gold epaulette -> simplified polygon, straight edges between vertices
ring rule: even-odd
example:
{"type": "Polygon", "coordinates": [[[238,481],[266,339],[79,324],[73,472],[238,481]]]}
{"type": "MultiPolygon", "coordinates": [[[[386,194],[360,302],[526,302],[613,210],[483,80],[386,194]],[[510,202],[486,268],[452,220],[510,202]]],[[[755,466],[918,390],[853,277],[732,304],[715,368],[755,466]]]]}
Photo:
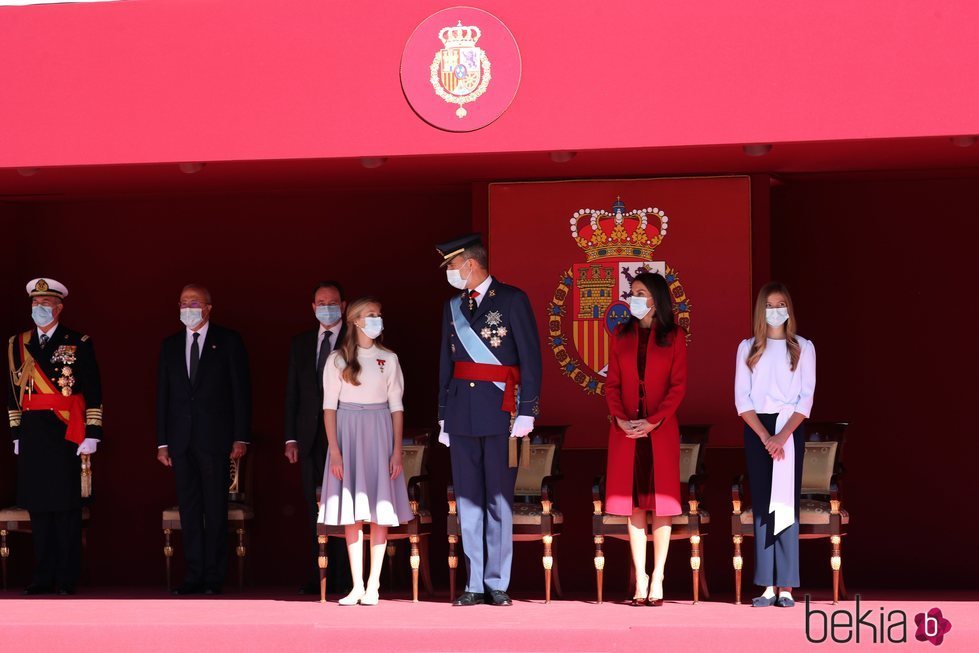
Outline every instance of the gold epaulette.
{"type": "Polygon", "coordinates": [[[86,409],[85,414],[85,420],[86,426],[96,426],[101,427],[103,419],[103,410],[101,406],[99,407],[86,409]]]}

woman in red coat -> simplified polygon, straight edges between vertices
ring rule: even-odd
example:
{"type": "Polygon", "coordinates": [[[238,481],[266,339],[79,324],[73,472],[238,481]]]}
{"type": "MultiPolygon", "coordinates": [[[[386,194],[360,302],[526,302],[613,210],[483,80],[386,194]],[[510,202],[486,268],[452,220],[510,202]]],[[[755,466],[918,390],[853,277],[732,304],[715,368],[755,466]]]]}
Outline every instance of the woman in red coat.
{"type": "Polygon", "coordinates": [[[676,412],[685,393],[687,372],[685,333],[675,324],[668,284],[660,274],[642,273],[635,277],[631,287],[630,310],[633,317],[616,331],[613,341],[606,386],[606,399],[613,421],[610,429],[606,491],[606,512],[630,517],[629,536],[637,584],[633,604],[662,605],[664,569],[670,540],[672,516],[681,514],[679,467],[679,429],[676,412]],[[651,578],[646,572],[646,515],[651,512],[654,558],[651,578]]]}

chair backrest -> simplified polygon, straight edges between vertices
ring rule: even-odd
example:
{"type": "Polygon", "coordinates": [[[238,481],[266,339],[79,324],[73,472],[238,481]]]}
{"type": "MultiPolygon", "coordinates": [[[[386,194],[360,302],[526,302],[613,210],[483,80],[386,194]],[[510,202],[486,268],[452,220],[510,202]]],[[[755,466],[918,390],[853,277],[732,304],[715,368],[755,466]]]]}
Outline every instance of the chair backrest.
{"type": "MultiPolygon", "coordinates": [[[[428,466],[431,444],[435,438],[436,432],[434,428],[421,427],[405,429],[402,439],[402,476],[406,485],[413,478],[428,474],[428,466]]],[[[428,507],[428,484],[424,483],[421,487],[422,494],[421,501],[423,507],[428,507]]]]}
{"type": "Polygon", "coordinates": [[[541,496],[541,483],[545,477],[560,474],[560,453],[568,426],[560,425],[558,426],[537,426],[529,436],[530,440],[530,466],[519,465],[515,487],[515,496],[536,499],[541,496]]]}
{"type": "Polygon", "coordinates": [[[844,434],[848,424],[841,422],[806,422],[804,426],[805,448],[802,477],[801,495],[829,495],[832,476],[841,470],[841,457],[844,441],[844,434]]]}
{"type": "Polygon", "coordinates": [[[682,483],[686,484],[694,474],[703,474],[704,459],[711,425],[693,425],[680,425],[680,479],[682,483]]]}

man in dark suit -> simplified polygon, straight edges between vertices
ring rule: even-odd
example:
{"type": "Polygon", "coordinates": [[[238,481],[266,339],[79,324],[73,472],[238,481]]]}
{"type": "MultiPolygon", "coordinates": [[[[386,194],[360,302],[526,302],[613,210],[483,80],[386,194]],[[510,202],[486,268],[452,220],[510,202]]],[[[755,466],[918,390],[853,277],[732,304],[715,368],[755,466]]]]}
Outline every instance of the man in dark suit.
{"type": "Polygon", "coordinates": [[[229,457],[236,460],[245,455],[250,438],[251,394],[247,355],[242,339],[237,332],[210,323],[211,297],[208,289],[198,285],[187,285],[180,295],[180,318],[186,328],[164,340],[161,349],[158,375],[157,410],[158,459],[163,465],[174,468],[187,570],[185,580],[173,593],[177,595],[220,593],[227,569],[227,518],[230,471],[229,457]]]}
{"type": "MultiPolygon", "coordinates": [[[[346,331],[343,319],[346,303],[342,288],[337,281],[322,281],[314,288],[312,310],[318,322],[317,327],[294,337],[291,342],[286,390],[285,421],[285,456],[291,464],[299,464],[307,516],[308,538],[312,545],[311,565],[307,581],[300,589],[301,594],[319,595],[318,546],[316,528],[318,513],[318,500],[317,487],[322,484],[327,453],[327,442],[323,417],[323,371],[327,357],[340,343],[346,331]]],[[[330,587],[342,591],[351,585],[346,549],[341,539],[332,538],[328,543],[330,563],[328,568],[330,587]]]]}
{"type": "Polygon", "coordinates": [[[79,456],[94,454],[102,437],[102,408],[100,375],[90,338],[61,325],[59,321],[68,289],[50,277],[30,281],[26,288],[32,302],[32,317],[37,327],[11,337],[8,342],[9,381],[8,414],[15,453],[18,457],[17,492],[19,505],[29,511],[35,552],[35,566],[32,583],[23,592],[29,595],[56,592],[60,595],[73,595],[80,568],[82,532],[82,500],[79,456]]]}
{"type": "Polygon", "coordinates": [[[450,447],[451,464],[468,573],[466,589],[453,603],[460,607],[484,603],[500,606],[512,605],[507,592],[510,578],[512,551],[512,504],[517,471],[510,463],[510,438],[526,437],[532,430],[539,406],[542,367],[539,336],[530,302],[522,290],[499,282],[488,273],[487,252],[476,233],[438,245],[449,283],[462,292],[448,299],[444,306],[440,356],[439,399],[440,442],[450,447]]]}

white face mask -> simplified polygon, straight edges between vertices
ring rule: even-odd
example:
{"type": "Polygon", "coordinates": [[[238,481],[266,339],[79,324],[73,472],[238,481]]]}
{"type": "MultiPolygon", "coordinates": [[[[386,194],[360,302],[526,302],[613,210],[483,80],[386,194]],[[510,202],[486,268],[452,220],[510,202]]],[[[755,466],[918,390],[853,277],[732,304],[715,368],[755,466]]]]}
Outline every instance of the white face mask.
{"type": "Polygon", "coordinates": [[[641,320],[648,314],[651,309],[647,304],[648,297],[632,296],[629,300],[629,309],[631,314],[636,318],[641,320]]]}
{"type": "Polygon", "coordinates": [[[460,269],[447,269],[446,272],[448,283],[455,288],[460,290],[465,288],[469,278],[471,275],[471,268],[470,273],[464,279],[461,275],[460,269]]]}
{"type": "Polygon", "coordinates": [[[381,317],[365,317],[364,320],[365,323],[363,327],[359,327],[368,338],[375,339],[383,332],[383,321],[381,317]]]}
{"type": "Polygon", "coordinates": [[[188,328],[192,329],[199,325],[203,320],[202,315],[203,309],[199,308],[180,308],[180,321],[188,328]]]}
{"type": "Polygon", "coordinates": [[[779,307],[777,308],[766,308],[766,322],[771,326],[777,328],[786,322],[789,318],[788,310],[787,307],[779,307]]]}

